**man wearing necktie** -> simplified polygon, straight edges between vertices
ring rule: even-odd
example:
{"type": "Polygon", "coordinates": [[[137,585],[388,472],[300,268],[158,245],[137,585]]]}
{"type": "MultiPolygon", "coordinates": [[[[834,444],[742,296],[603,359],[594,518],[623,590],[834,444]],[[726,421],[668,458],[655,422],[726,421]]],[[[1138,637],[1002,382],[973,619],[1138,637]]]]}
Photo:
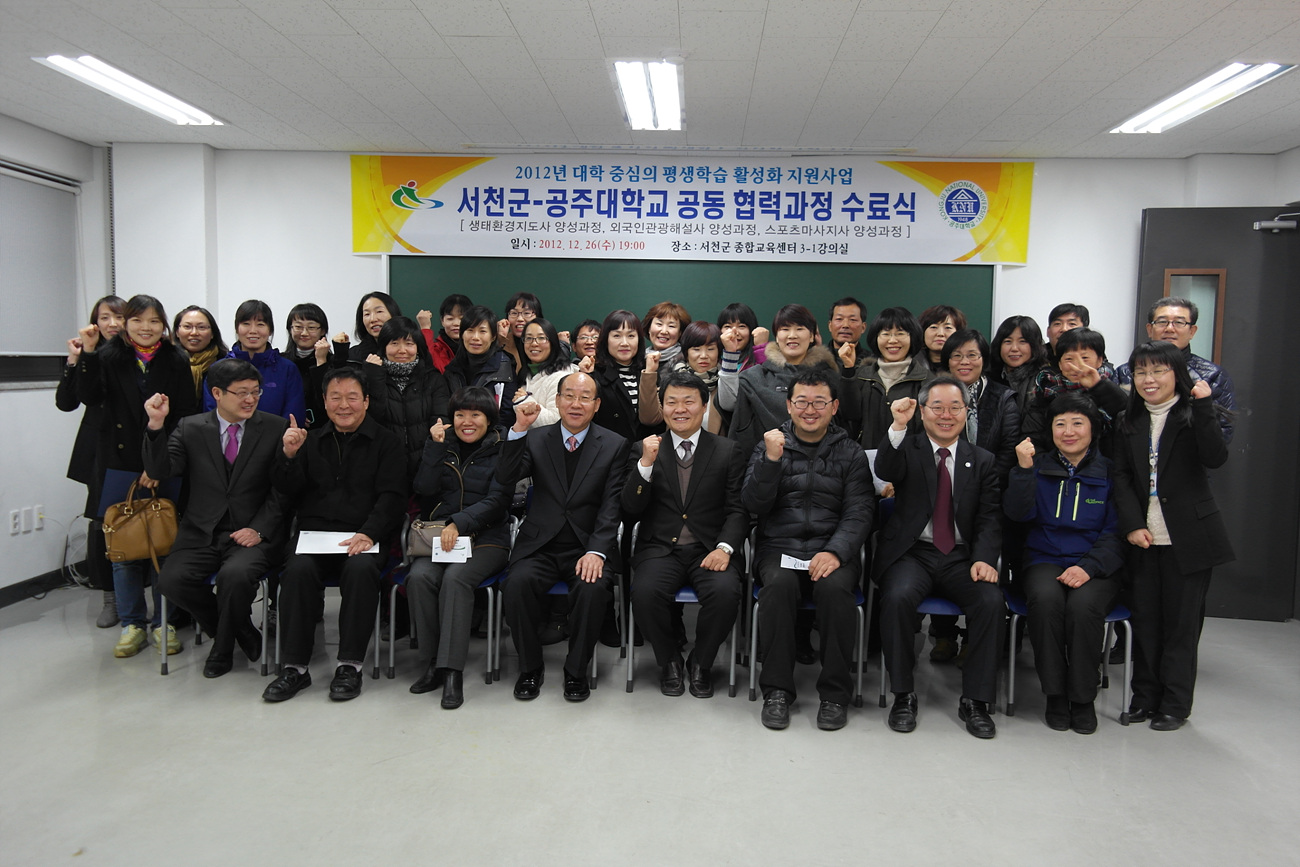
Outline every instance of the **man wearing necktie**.
{"type": "Polygon", "coordinates": [[[660,690],[667,696],[681,696],[688,687],[696,698],[712,697],[712,665],[734,622],[742,593],[738,552],[744,541],[750,522],[740,499],[746,461],[739,444],[701,429],[710,397],[708,387],[697,375],[681,369],[666,375],[660,389],[660,401],[669,432],[662,436],[652,435],[639,444],[624,486],[622,500],[624,515],[641,523],[633,559],[635,574],[630,593],[636,620],[654,650],[661,672],[660,690]],[[688,585],[695,591],[700,604],[694,646],[688,660],[682,660],[675,623],[679,616],[675,600],[677,592],[688,585]]]}
{"type": "Polygon", "coordinates": [[[170,410],[167,395],[155,394],[145,403],[148,424],[142,447],[145,471],[153,478],[186,476],[189,494],[173,548],[163,564],[159,578],[161,591],[168,599],[190,611],[203,630],[214,639],[202,673],[212,679],[231,671],[236,642],[251,662],[260,658],[262,639],[249,614],[260,578],[269,568],[279,544],[283,520],[280,500],[271,490],[270,472],[287,422],[281,417],[257,410],[262,386],[261,374],[249,361],[224,358],[209,368],[207,382],[216,406],[211,412],[183,418],[169,437],[164,434],[165,420],[170,410]],[[216,572],[215,596],[207,579],[216,572]]]}
{"type": "Polygon", "coordinates": [[[875,464],[877,476],[895,485],[895,508],[882,530],[874,568],[881,595],[881,627],[883,651],[895,699],[888,721],[894,731],[909,732],[916,727],[917,703],[913,685],[915,634],[919,626],[918,605],[927,595],[939,595],[959,605],[966,617],[970,653],[962,672],[964,686],[957,713],[972,736],[991,739],[997,733],[988,708],[994,700],[1004,607],[996,567],[1001,545],[1000,498],[994,455],[960,438],[966,422],[967,393],[958,380],[943,374],[923,386],[916,400],[902,399],[891,404],[893,423],[880,443],[875,464]],[[907,424],[919,408],[925,433],[907,435],[907,424]]]}
{"type": "Polygon", "coordinates": [[[557,582],[566,582],[571,602],[569,650],[564,667],[564,698],[578,703],[590,695],[586,674],[613,592],[611,557],[616,557],[620,498],[626,474],[627,439],[591,422],[600,406],[599,383],[585,373],[570,373],[559,381],[556,397],[559,423],[529,428],[540,413],[540,405],[531,400],[518,407],[497,466],[497,479],[512,490],[519,479],[531,475],[533,486],[531,505],[514,541],[504,595],[504,612],[518,653],[520,670],[513,694],[519,700],[535,699],[545,678],[539,629],[543,618],[542,599],[557,582]]]}

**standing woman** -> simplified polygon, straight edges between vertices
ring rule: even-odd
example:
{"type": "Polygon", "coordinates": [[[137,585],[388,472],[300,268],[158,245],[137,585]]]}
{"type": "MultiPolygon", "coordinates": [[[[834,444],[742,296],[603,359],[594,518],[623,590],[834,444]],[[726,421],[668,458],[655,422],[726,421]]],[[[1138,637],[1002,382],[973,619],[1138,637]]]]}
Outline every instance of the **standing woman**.
{"type": "Polygon", "coordinates": [[[948,338],[956,332],[967,329],[967,319],[962,311],[954,307],[946,305],[935,305],[924,310],[918,318],[925,346],[924,358],[934,372],[943,372],[941,352],[948,338]]]}
{"type": "Polygon", "coordinates": [[[311,430],[320,427],[328,420],[325,411],[323,393],[324,376],[331,369],[347,363],[347,354],[331,352],[331,342],[328,336],[328,319],[323,310],[315,303],[300,303],[291,309],[286,319],[286,330],[290,336],[284,355],[295,363],[303,383],[306,419],[298,425],[311,430]]]}
{"type": "Polygon", "coordinates": [[[414,485],[423,518],[447,523],[436,545],[450,551],[458,536],[471,536],[472,555],[465,563],[434,563],[428,556],[414,559],[406,585],[412,621],[425,671],[409,690],[417,695],[443,686],[441,707],[454,710],[463,703],[462,685],[470,635],[476,586],[506,567],[511,543],[507,513],[512,491],[495,479],[501,441],[496,401],[484,388],[471,387],[457,391],[450,400],[450,425],[438,419],[429,430],[414,485]]]}
{"type": "Polygon", "coordinates": [[[387,321],[379,332],[378,343],[380,354],[370,356],[364,366],[370,400],[369,411],[381,425],[393,431],[404,444],[407,460],[407,478],[414,477],[431,426],[438,418],[447,418],[449,394],[446,379],[434,367],[418,323],[401,315],[387,321]]]}
{"type": "Polygon", "coordinates": [[[1030,316],[1017,315],[1006,318],[998,328],[992,342],[993,356],[988,367],[990,377],[1010,387],[1016,394],[1017,406],[1023,415],[1032,395],[1035,381],[1039,373],[1049,364],[1048,353],[1040,327],[1030,316]]]}
{"type": "Polygon", "coordinates": [[[682,355],[676,363],[676,368],[688,371],[703,381],[709,390],[710,399],[706,407],[702,427],[712,433],[725,435],[722,414],[717,405],[716,398],[720,369],[719,365],[721,354],[721,332],[717,326],[705,320],[694,321],[683,331],[681,339],[682,355]]]}
{"type": "Polygon", "coordinates": [[[1030,524],[1023,555],[1025,570],[1019,581],[1027,600],[1029,631],[1040,681],[1046,700],[1046,724],[1054,730],[1091,734],[1097,729],[1095,702],[1107,614],[1121,589],[1116,574],[1123,565],[1125,545],[1119,535],[1111,463],[1096,446],[1096,436],[1104,429],[1099,411],[1087,396],[1068,392],[1054,399],[1049,411],[1053,449],[1040,455],[1028,437],[1016,446],[1017,466],[1011,470],[1003,508],[1009,519],[1030,524]]]}
{"type": "Polygon", "coordinates": [[[514,423],[514,411],[511,398],[515,391],[515,379],[516,373],[512,359],[496,342],[497,321],[491,308],[476,304],[467,310],[460,323],[460,345],[454,358],[444,371],[449,391],[453,393],[468,386],[484,387],[491,393],[499,411],[500,424],[507,427],[514,423]]]}
{"type": "Polygon", "coordinates": [[[203,382],[208,368],[215,362],[229,353],[229,347],[225,344],[216,321],[208,310],[196,305],[192,305],[179,312],[173,322],[173,332],[176,345],[188,356],[196,394],[196,407],[203,404],[203,382]]]}
{"type": "Polygon", "coordinates": [[[964,329],[956,332],[948,338],[941,353],[940,368],[958,379],[969,394],[965,438],[973,444],[994,454],[999,483],[1005,489],[1010,468],[1016,463],[1016,448],[1020,438],[1020,414],[1013,391],[1007,386],[991,379],[987,374],[991,351],[990,346],[977,329],[964,329]]]}
{"type": "Polygon", "coordinates": [[[523,336],[523,346],[526,362],[519,378],[520,385],[513,395],[513,405],[520,405],[529,400],[537,402],[542,409],[531,427],[557,423],[560,417],[555,401],[559,381],[567,374],[578,370],[577,366],[569,360],[569,353],[563,347],[558,333],[553,324],[542,317],[527,323],[523,336]]]}
{"type": "Polygon", "coordinates": [[[639,440],[661,429],[662,415],[657,392],[658,352],[647,353],[645,337],[641,323],[635,314],[627,310],[615,310],[605,318],[594,362],[584,359],[579,368],[593,375],[599,385],[600,405],[594,417],[596,423],[632,441],[639,440]]]}
{"type": "MultiPolygon", "coordinates": [[[[86,485],[88,493],[84,515],[90,522],[87,538],[87,570],[90,587],[102,591],[102,608],[95,624],[100,628],[111,628],[119,623],[110,565],[106,557],[105,543],[98,511],[103,470],[96,465],[97,439],[101,434],[102,410],[100,406],[87,404],[79,425],[66,477],[86,485]]],[[[77,377],[83,344],[82,336],[68,340],[68,355],[55,395],[56,407],[63,412],[72,412],[82,405],[78,394],[77,377]]],[[[92,308],[90,324],[96,327],[100,341],[106,342],[118,334],[124,323],[122,299],[116,296],[107,296],[98,300],[92,308]]]]}
{"type": "Polygon", "coordinates": [[[692,320],[685,308],[671,301],[664,301],[653,306],[646,314],[642,321],[642,326],[647,338],[649,350],[659,352],[660,371],[670,371],[681,356],[680,338],[685,329],[691,324],[692,320]]]}
{"type": "MultiPolygon", "coordinates": [[[[296,363],[282,355],[270,344],[274,333],[273,315],[270,306],[259,300],[247,300],[238,307],[235,316],[235,330],[238,339],[228,357],[251,362],[262,376],[261,396],[258,403],[258,410],[286,418],[307,419],[303,380],[296,363]]],[[[203,405],[205,411],[211,411],[217,406],[211,390],[204,386],[203,405]]]]}
{"type": "Polygon", "coordinates": [[[543,316],[540,299],[534,293],[520,292],[511,296],[506,303],[506,318],[497,323],[497,338],[501,347],[511,358],[516,373],[520,372],[524,366],[523,341],[524,329],[527,323],[543,316]]]}
{"type": "MultiPolygon", "coordinates": [[[[876,449],[892,423],[891,402],[903,398],[916,399],[922,385],[933,376],[923,351],[923,331],[916,318],[905,307],[890,307],[880,311],[867,331],[867,346],[876,356],[857,368],[856,384],[859,394],[861,416],[859,440],[865,449],[876,449]]],[[[915,414],[908,432],[919,432],[920,425],[915,414]]]]}
{"type": "Polygon", "coordinates": [[[720,341],[723,353],[719,363],[721,370],[739,372],[761,364],[766,358],[766,329],[759,329],[755,312],[746,304],[737,302],[727,306],[718,315],[716,324],[720,331],[720,341]]]}
{"type": "Polygon", "coordinates": [[[1229,455],[1208,384],[1201,379],[1193,383],[1182,351],[1173,343],[1154,341],[1135,347],[1128,363],[1134,379],[1127,408],[1117,432],[1115,449],[1119,530],[1133,547],[1130,560],[1135,672],[1129,721],[1140,722],[1149,718],[1151,729],[1170,732],[1181,727],[1191,713],[1197,666],[1197,649],[1203,623],[1205,602],[1212,568],[1235,559],[1223,520],[1213,499],[1206,470],[1222,466],[1229,455]]]}
{"type": "MultiPolygon", "coordinates": [[[[157,298],[139,294],[126,301],[124,329],[104,344],[95,325],[81,329],[82,348],[78,376],[78,396],[84,405],[102,405],[103,420],[96,461],[100,472],[112,469],[140,474],[141,485],[152,488],[159,483],[143,473],[142,446],[147,419],[143,402],[155,393],[167,396],[173,409],[166,422],[168,435],[182,417],[195,413],[195,395],[188,360],[171,342],[164,310],[157,298]]],[[[145,628],[150,622],[144,591],[146,573],[153,573],[150,560],[113,563],[114,591],[123,628],[113,654],[120,658],[136,655],[147,643],[145,628]]],[[[165,644],[170,655],[182,649],[173,627],[168,623],[164,639],[158,603],[158,586],[154,575],[154,643],[165,644]]]]}
{"type": "Polygon", "coordinates": [[[402,314],[401,308],[389,294],[381,292],[372,292],[362,296],[357,308],[355,319],[355,334],[358,341],[357,346],[351,346],[347,332],[341,332],[334,336],[335,353],[346,355],[349,362],[361,364],[372,354],[379,354],[377,340],[379,332],[387,321],[402,314]]]}

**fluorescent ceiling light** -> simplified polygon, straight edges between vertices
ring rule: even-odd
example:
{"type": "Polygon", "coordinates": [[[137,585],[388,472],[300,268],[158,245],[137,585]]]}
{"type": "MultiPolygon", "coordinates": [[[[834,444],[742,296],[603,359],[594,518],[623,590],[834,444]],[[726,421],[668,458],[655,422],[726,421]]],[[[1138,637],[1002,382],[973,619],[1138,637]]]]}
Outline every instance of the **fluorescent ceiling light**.
{"type": "Polygon", "coordinates": [[[31,58],[36,61],[150,113],[179,125],[223,125],[220,121],[205,112],[166,93],[90,55],[86,55],[73,59],[60,55],[31,58]]]}
{"type": "Polygon", "coordinates": [[[665,62],[616,61],[614,66],[626,114],[633,130],[680,130],[682,126],[681,98],[676,64],[665,62]]]}
{"type": "Polygon", "coordinates": [[[1295,66],[1272,63],[1256,64],[1233,63],[1126,121],[1110,132],[1115,133],[1159,133],[1187,121],[1291,70],[1295,66]]]}

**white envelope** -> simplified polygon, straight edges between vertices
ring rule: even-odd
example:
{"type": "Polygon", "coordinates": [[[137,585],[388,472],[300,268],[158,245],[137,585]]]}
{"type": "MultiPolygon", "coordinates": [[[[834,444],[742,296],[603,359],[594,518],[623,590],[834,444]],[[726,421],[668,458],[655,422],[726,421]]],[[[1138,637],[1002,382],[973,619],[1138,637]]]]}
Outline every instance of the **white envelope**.
{"type": "Polygon", "coordinates": [[[459,535],[451,551],[445,551],[435,538],[431,558],[432,562],[455,563],[465,563],[472,555],[471,540],[469,536],[459,535]]]}
{"type": "MultiPolygon", "coordinates": [[[[308,531],[304,530],[299,533],[297,545],[295,551],[300,554],[347,554],[346,546],[340,546],[340,543],[352,537],[355,533],[324,531],[308,531]]],[[[379,549],[378,543],[363,553],[377,553],[379,549]]]]}
{"type": "Polygon", "coordinates": [[[800,560],[790,555],[784,554],[781,556],[780,567],[786,569],[808,571],[810,567],[810,560],[800,560]]]}

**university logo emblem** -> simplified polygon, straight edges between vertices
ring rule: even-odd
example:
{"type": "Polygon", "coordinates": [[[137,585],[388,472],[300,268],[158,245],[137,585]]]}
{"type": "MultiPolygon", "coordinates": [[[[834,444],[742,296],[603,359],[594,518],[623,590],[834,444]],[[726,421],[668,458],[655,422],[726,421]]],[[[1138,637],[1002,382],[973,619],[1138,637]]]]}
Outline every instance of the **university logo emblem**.
{"type": "Polygon", "coordinates": [[[988,213],[988,199],[983,190],[973,182],[961,180],[948,185],[939,193],[939,205],[942,218],[948,226],[958,229],[970,229],[978,225],[988,213]]]}
{"type": "Polygon", "coordinates": [[[442,202],[432,198],[427,199],[419,197],[417,193],[417,182],[411,180],[395,189],[391,197],[392,203],[398,207],[409,210],[423,210],[439,208],[443,206],[442,202]]]}

